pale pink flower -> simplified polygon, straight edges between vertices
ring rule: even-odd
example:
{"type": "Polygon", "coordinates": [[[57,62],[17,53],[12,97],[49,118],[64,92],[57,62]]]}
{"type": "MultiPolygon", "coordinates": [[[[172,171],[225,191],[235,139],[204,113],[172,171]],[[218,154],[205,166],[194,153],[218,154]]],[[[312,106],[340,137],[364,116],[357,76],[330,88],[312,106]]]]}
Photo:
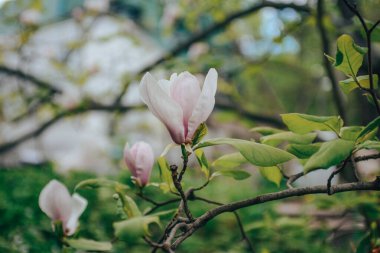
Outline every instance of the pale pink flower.
{"type": "MultiPolygon", "coordinates": [[[[360,181],[369,182],[375,181],[377,176],[380,176],[380,158],[376,159],[370,159],[357,162],[354,163],[355,167],[355,172],[357,177],[360,181]]],[[[369,156],[379,154],[379,151],[372,149],[361,149],[354,153],[353,157],[355,158],[363,156],[369,156]]]]}
{"type": "Polygon", "coordinates": [[[149,181],[150,175],[153,167],[154,161],[154,154],[152,149],[150,145],[144,142],[136,142],[130,149],[127,143],[124,149],[124,160],[127,166],[131,172],[138,185],[145,186],[149,181]]]}
{"type": "Polygon", "coordinates": [[[39,205],[41,209],[45,214],[51,218],[53,222],[61,221],[65,235],[72,235],[76,231],[78,224],[78,220],[80,216],[84,211],[87,205],[87,200],[82,197],[76,193],[71,196],[67,188],[63,184],[56,180],[51,180],[42,190],[39,196],[39,205]]]}
{"type": "Polygon", "coordinates": [[[215,69],[211,68],[205,79],[202,90],[197,78],[188,72],[183,72],[178,75],[176,73],[171,75],[170,80],[162,80],[156,81],[150,73],[146,73],[142,79],[140,85],[140,95],[143,102],[147,105],[149,109],[157,118],[161,120],[168,130],[174,142],[178,144],[191,143],[194,134],[199,125],[207,119],[213,110],[215,103],[215,95],[217,87],[217,79],[218,75],[215,69]]]}

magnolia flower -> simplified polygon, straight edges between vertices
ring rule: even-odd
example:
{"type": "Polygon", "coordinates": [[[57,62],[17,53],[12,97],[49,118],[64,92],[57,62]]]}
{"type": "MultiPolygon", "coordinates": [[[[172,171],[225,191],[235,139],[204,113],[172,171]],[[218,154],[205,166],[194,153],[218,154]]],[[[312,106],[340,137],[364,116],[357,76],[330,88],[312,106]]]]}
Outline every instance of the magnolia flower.
{"type": "Polygon", "coordinates": [[[215,102],[215,96],[217,85],[217,72],[212,67],[209,71],[205,79],[202,90],[196,77],[188,72],[183,72],[178,75],[176,73],[171,75],[170,80],[162,80],[156,81],[150,73],[146,73],[142,79],[140,85],[140,96],[149,109],[157,118],[161,120],[168,130],[174,142],[178,144],[191,143],[194,134],[199,125],[207,119],[212,112],[215,102]]]}
{"type": "Polygon", "coordinates": [[[68,190],[63,184],[56,180],[51,180],[42,190],[39,196],[39,205],[41,209],[45,214],[51,218],[53,222],[60,221],[62,222],[63,230],[65,235],[72,235],[75,231],[78,225],[78,219],[85,209],[87,205],[87,200],[75,193],[73,196],[70,195],[68,190]]]}
{"type": "Polygon", "coordinates": [[[150,145],[144,142],[136,142],[130,149],[127,143],[124,149],[124,160],[127,166],[135,179],[140,186],[145,186],[149,181],[150,175],[153,167],[154,161],[154,154],[152,149],[150,145]]]}
{"type": "MultiPolygon", "coordinates": [[[[357,177],[360,181],[369,182],[375,181],[377,176],[380,176],[380,158],[376,159],[371,159],[360,161],[354,163],[355,167],[355,172],[357,177]]],[[[358,157],[369,156],[378,154],[380,153],[376,150],[372,149],[361,149],[354,153],[354,159],[358,157]]]]}

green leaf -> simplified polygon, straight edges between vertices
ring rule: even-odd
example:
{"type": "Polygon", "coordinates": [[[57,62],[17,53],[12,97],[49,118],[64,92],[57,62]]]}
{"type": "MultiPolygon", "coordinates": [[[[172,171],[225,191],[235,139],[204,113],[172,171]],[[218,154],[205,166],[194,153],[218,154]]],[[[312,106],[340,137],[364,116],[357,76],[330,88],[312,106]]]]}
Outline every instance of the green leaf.
{"type": "MultiPolygon", "coordinates": [[[[371,94],[367,93],[363,93],[365,94],[361,94],[366,97],[367,101],[373,106],[376,107],[375,101],[371,94]]],[[[380,104],[380,99],[376,99],[378,101],[376,102],[380,104]]]]}
{"type": "Polygon", "coordinates": [[[149,235],[149,224],[155,223],[160,226],[159,217],[157,216],[141,216],[139,217],[134,217],[127,220],[122,221],[113,223],[113,226],[115,231],[115,235],[121,240],[126,240],[130,241],[139,238],[144,235],[149,235]]]}
{"type": "Polygon", "coordinates": [[[301,159],[306,159],[308,158],[318,151],[321,145],[321,143],[314,143],[312,144],[291,144],[286,147],[286,150],[290,153],[301,159]]]}
{"type": "Polygon", "coordinates": [[[217,176],[222,176],[231,177],[235,179],[236,180],[243,180],[251,176],[251,174],[246,171],[242,170],[234,169],[222,169],[217,171],[212,174],[210,180],[217,176]]]}
{"type": "Polygon", "coordinates": [[[132,198],[127,195],[126,195],[121,192],[117,192],[118,199],[121,203],[122,210],[124,211],[124,212],[129,218],[141,216],[142,215],[141,212],[137,206],[135,202],[132,198]]]}
{"type": "Polygon", "coordinates": [[[361,238],[357,248],[356,251],[356,253],[367,253],[371,251],[371,236],[370,232],[368,232],[361,238]]]}
{"type": "Polygon", "coordinates": [[[380,116],[379,116],[369,123],[360,133],[357,139],[357,143],[359,143],[367,140],[373,138],[376,134],[380,125],[380,116]]]}
{"type": "Polygon", "coordinates": [[[357,139],[360,133],[364,128],[365,127],[359,126],[351,126],[349,127],[345,127],[341,128],[340,135],[342,139],[354,141],[357,139]]]}
{"type": "Polygon", "coordinates": [[[262,176],[269,181],[275,183],[279,188],[283,176],[280,169],[276,166],[273,166],[269,167],[259,167],[259,170],[262,176]]]}
{"type": "Polygon", "coordinates": [[[166,160],[165,157],[159,157],[157,160],[158,165],[160,170],[161,180],[163,181],[162,186],[159,187],[165,192],[173,191],[176,192],[169,167],[169,165],[166,160]]]}
{"type": "Polygon", "coordinates": [[[242,165],[243,164],[248,162],[247,160],[240,152],[236,152],[236,153],[227,154],[220,157],[212,163],[212,167],[216,168],[217,169],[231,169],[236,168],[242,165]]]}
{"type": "Polygon", "coordinates": [[[116,191],[117,190],[122,191],[120,190],[125,190],[129,189],[129,186],[122,184],[116,181],[100,178],[96,178],[94,179],[90,179],[84,180],[80,182],[75,186],[74,191],[76,191],[79,189],[87,188],[91,189],[95,189],[101,187],[107,187],[112,188],[116,191]]]}
{"type": "Polygon", "coordinates": [[[257,127],[250,129],[250,131],[259,133],[260,134],[264,136],[273,134],[283,132],[285,131],[278,129],[270,127],[262,126],[261,127],[257,127]]]}
{"type": "Polygon", "coordinates": [[[308,172],[315,169],[321,168],[325,169],[338,164],[348,157],[351,153],[354,147],[354,142],[341,139],[338,139],[323,143],[318,151],[313,155],[310,158],[306,163],[304,167],[304,172],[308,172]]]}
{"type": "Polygon", "coordinates": [[[260,139],[263,144],[266,144],[272,146],[277,146],[282,143],[285,142],[300,144],[308,144],[312,142],[313,142],[317,135],[316,133],[301,134],[297,134],[292,132],[280,132],[282,133],[278,133],[270,135],[265,136],[260,139]]]}
{"type": "Polygon", "coordinates": [[[204,173],[206,178],[208,179],[210,175],[209,166],[207,159],[202,149],[198,149],[194,152],[198,162],[201,167],[202,172],[204,173]]]}
{"type": "Polygon", "coordinates": [[[325,53],[324,52],[325,57],[332,63],[335,64],[335,58],[330,56],[325,53]]]}
{"type": "Polygon", "coordinates": [[[261,144],[250,141],[236,139],[224,138],[219,138],[215,139],[211,139],[200,143],[193,149],[198,149],[204,147],[224,144],[233,146],[235,148],[251,163],[254,165],[261,166],[265,167],[272,166],[283,163],[290,160],[294,158],[293,155],[285,151],[263,144],[261,144]]]}
{"type": "MultiPolygon", "coordinates": [[[[339,84],[342,90],[345,94],[349,94],[352,91],[359,87],[353,78],[350,78],[339,82],[339,84]]],[[[360,76],[356,77],[356,79],[359,83],[361,87],[369,89],[370,88],[369,75],[364,75],[366,76],[360,76]]],[[[374,88],[377,88],[378,86],[378,75],[374,74],[373,77],[374,88]]]]}
{"type": "Polygon", "coordinates": [[[380,152],[380,141],[374,141],[368,140],[362,143],[357,146],[356,145],[356,150],[365,149],[374,149],[380,152]]]}
{"type": "Polygon", "coordinates": [[[355,77],[357,73],[363,62],[363,56],[367,53],[367,49],[359,46],[355,44],[352,38],[348,35],[344,34],[339,37],[337,41],[337,51],[334,66],[337,69],[341,71],[348,76],[355,77]]]}
{"type": "Polygon", "coordinates": [[[65,238],[64,241],[67,244],[71,247],[79,250],[92,251],[111,251],[112,249],[112,244],[109,242],[102,242],[86,239],[82,238],[76,239],[71,239],[65,238]]]}
{"type": "Polygon", "coordinates": [[[194,146],[200,142],[202,140],[205,135],[207,135],[208,131],[207,127],[205,123],[201,123],[195,132],[192,141],[192,146],[194,146]]]}
{"type": "Polygon", "coordinates": [[[323,131],[334,131],[335,133],[339,133],[340,129],[343,125],[342,119],[338,116],[317,116],[304,114],[294,113],[290,113],[288,114],[281,114],[281,116],[283,121],[291,131],[300,134],[305,134],[316,130],[323,131]]]}

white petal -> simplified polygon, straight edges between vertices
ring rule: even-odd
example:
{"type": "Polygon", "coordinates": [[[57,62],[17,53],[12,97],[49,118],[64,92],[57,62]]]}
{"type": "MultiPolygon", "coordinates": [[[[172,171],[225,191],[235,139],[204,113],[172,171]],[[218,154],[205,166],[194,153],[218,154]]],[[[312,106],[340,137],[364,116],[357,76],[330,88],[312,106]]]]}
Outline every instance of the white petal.
{"type": "Polygon", "coordinates": [[[143,100],[147,105],[149,109],[156,117],[162,121],[167,128],[173,140],[177,143],[182,143],[184,140],[184,129],[182,121],[183,117],[183,113],[180,107],[160,86],[156,81],[150,74],[151,73],[146,73],[142,79],[140,86],[140,94],[143,100]]]}
{"type": "Polygon", "coordinates": [[[177,102],[181,106],[183,113],[183,124],[185,128],[185,135],[187,135],[188,127],[188,123],[191,116],[197,103],[199,96],[200,98],[201,91],[198,79],[194,76],[188,72],[182,72],[178,77],[171,85],[170,89],[171,98],[177,102]]]}
{"type": "Polygon", "coordinates": [[[135,156],[131,153],[134,153],[131,151],[135,151],[133,147],[134,146],[130,147],[129,146],[127,142],[124,148],[124,161],[126,165],[134,177],[136,177],[135,156]]]}
{"type": "Polygon", "coordinates": [[[78,225],[78,220],[79,218],[86,208],[88,203],[86,199],[75,193],[72,197],[71,200],[72,211],[70,216],[66,223],[64,223],[64,229],[66,234],[68,235],[72,235],[75,231],[78,225]]]}
{"type": "Polygon", "coordinates": [[[137,178],[140,182],[141,185],[144,186],[149,182],[150,175],[153,167],[154,161],[154,154],[152,149],[150,145],[144,142],[141,141],[135,144],[137,147],[137,151],[135,159],[136,160],[137,178]]]}
{"type": "Polygon", "coordinates": [[[158,83],[160,86],[165,92],[165,93],[169,95],[170,94],[170,90],[171,82],[167,80],[163,79],[162,79],[158,81],[158,83]]]}
{"type": "MultiPolygon", "coordinates": [[[[354,163],[355,171],[357,178],[361,181],[367,182],[371,182],[375,180],[377,176],[380,176],[380,159],[371,159],[367,160],[361,161],[354,163]]],[[[363,149],[359,150],[354,153],[354,157],[367,156],[379,154],[379,151],[372,149],[363,149]]]]}
{"type": "Polygon", "coordinates": [[[39,205],[42,211],[50,217],[54,221],[60,220],[61,221],[66,221],[70,217],[71,211],[71,197],[67,189],[63,184],[56,180],[52,180],[44,187],[39,196],[39,205]]]}
{"type": "Polygon", "coordinates": [[[201,123],[207,120],[213,109],[215,104],[215,95],[217,87],[217,81],[218,75],[215,69],[213,68],[209,70],[209,71],[205,79],[201,94],[198,100],[191,117],[190,118],[188,126],[188,134],[187,138],[192,138],[194,133],[198,127],[201,123]]]}

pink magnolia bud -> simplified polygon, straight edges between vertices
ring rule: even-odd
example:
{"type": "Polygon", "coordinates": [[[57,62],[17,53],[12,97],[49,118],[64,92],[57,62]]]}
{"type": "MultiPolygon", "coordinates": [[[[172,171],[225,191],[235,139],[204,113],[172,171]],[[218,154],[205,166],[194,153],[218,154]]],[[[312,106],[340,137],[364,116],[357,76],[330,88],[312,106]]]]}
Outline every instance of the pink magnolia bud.
{"type": "MultiPolygon", "coordinates": [[[[380,158],[376,159],[371,159],[355,162],[355,172],[357,177],[360,181],[369,182],[375,181],[377,176],[380,176],[380,158]]],[[[380,153],[376,150],[372,149],[362,149],[355,152],[354,157],[354,158],[373,155],[379,154],[380,153]]]]}
{"type": "Polygon", "coordinates": [[[140,85],[140,95],[143,102],[147,105],[149,109],[157,118],[161,120],[168,130],[174,142],[178,144],[190,143],[198,126],[208,118],[214,108],[215,102],[215,95],[217,87],[217,79],[218,75],[215,69],[211,68],[205,79],[202,90],[196,77],[187,72],[183,72],[178,75],[176,73],[171,76],[170,80],[162,80],[156,81],[150,73],[146,73],[142,79],[140,85]]]}
{"type": "Polygon", "coordinates": [[[150,145],[144,142],[136,142],[130,149],[127,143],[124,149],[124,161],[139,185],[144,187],[149,181],[150,175],[153,167],[154,161],[154,154],[152,149],[150,145]]]}
{"type": "Polygon", "coordinates": [[[78,224],[78,220],[80,216],[84,211],[87,205],[87,200],[75,193],[73,196],[70,195],[68,190],[63,184],[56,180],[51,180],[42,190],[39,196],[39,205],[41,209],[45,214],[51,218],[53,222],[61,221],[65,235],[72,235],[77,228],[78,224]]]}

